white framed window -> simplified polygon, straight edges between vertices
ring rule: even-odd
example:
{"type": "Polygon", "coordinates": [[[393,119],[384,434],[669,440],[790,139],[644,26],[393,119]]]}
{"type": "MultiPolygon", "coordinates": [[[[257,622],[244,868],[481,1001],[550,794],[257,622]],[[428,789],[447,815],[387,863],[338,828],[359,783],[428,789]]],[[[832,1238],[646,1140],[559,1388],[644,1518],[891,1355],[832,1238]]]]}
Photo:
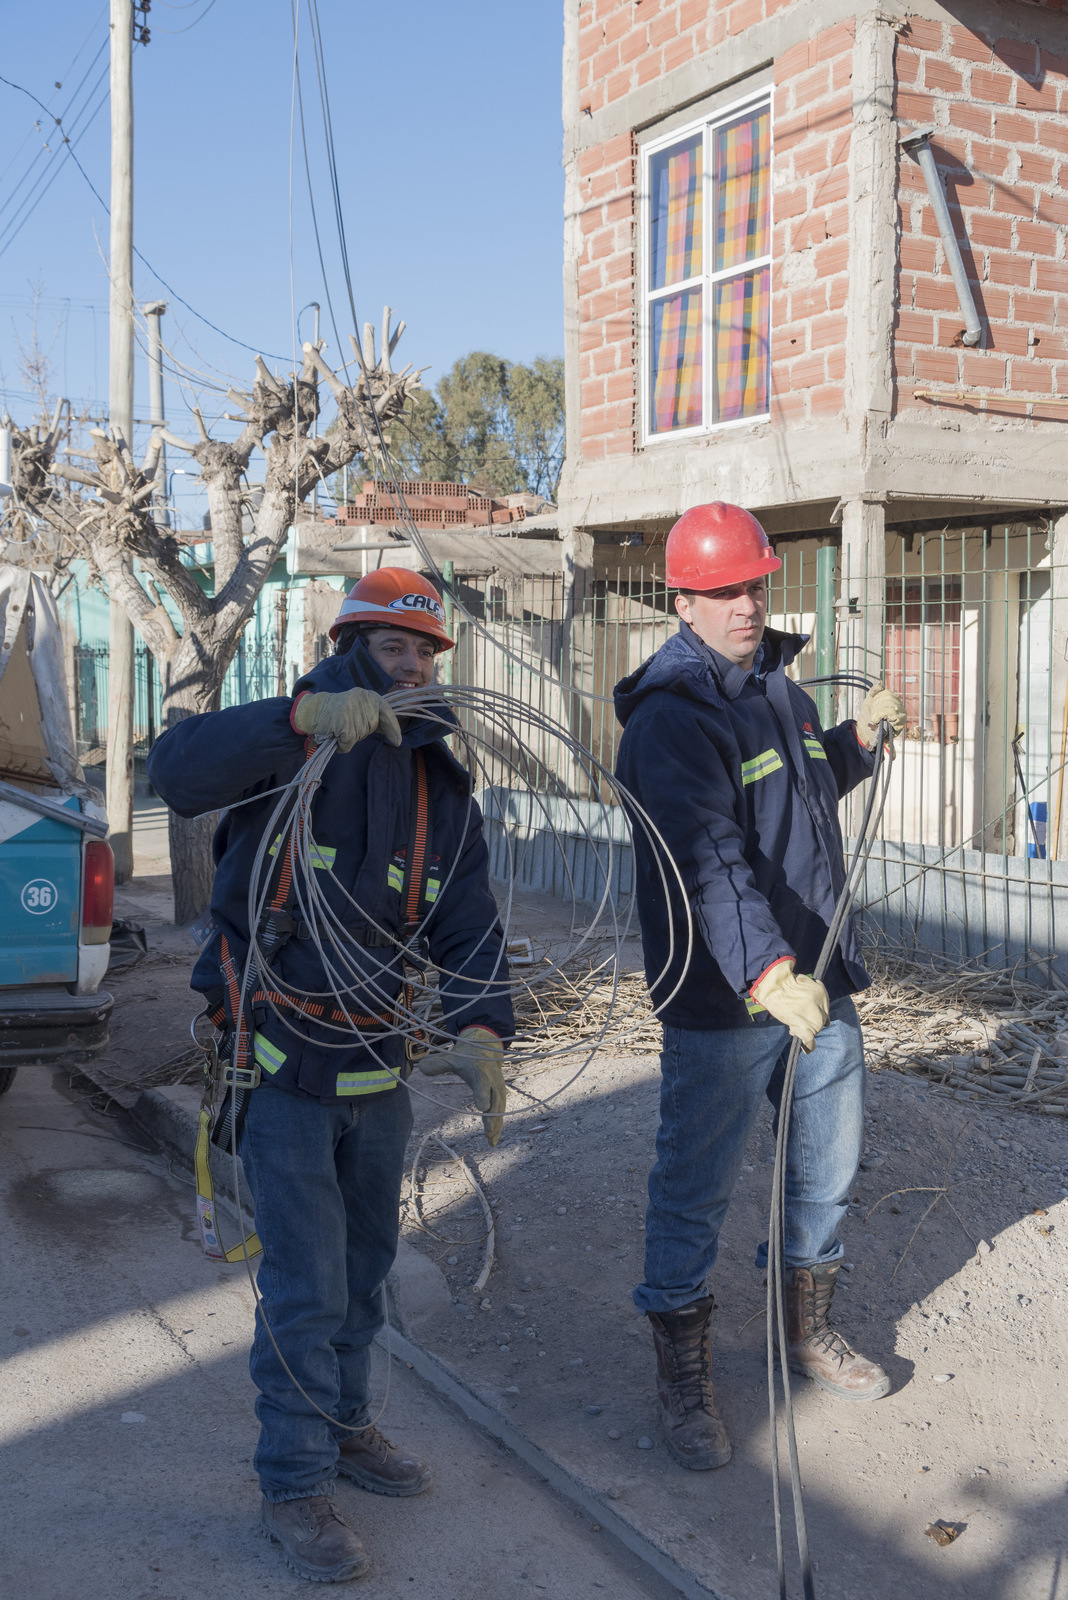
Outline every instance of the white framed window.
{"type": "Polygon", "coordinates": [[[767,417],[769,405],[771,218],[771,90],[763,91],[645,145],[642,150],[641,295],[642,434],[644,442],[684,436],[767,417]]]}

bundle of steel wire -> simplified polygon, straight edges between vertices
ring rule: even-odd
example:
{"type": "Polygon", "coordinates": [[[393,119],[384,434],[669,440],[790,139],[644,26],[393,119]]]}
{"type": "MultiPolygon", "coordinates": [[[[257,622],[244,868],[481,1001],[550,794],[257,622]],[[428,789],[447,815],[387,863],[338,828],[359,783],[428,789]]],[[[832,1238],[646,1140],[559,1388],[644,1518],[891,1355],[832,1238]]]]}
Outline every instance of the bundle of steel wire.
{"type": "MultiPolygon", "coordinates": [[[[509,1047],[511,1077],[530,1067],[577,1057],[576,1071],[547,1098],[561,1095],[599,1048],[617,1048],[639,1030],[647,1039],[651,1009],[644,986],[622,981],[621,946],[634,929],[634,895],[617,890],[622,848],[642,833],[658,866],[661,890],[688,909],[661,976],[680,957],[684,972],[693,940],[693,924],[678,868],[653,822],[604,765],[562,723],[530,703],[496,690],[466,685],[434,685],[426,689],[397,689],[387,696],[399,717],[438,727],[451,740],[470,777],[469,821],[480,794],[485,825],[497,831],[505,862],[498,902],[503,938],[488,929],[478,947],[500,945],[490,978],[479,979],[413,958],[424,933],[432,934],[433,905],[419,926],[401,938],[395,929],[382,927],[335,877],[315,839],[314,801],[336,744],[320,744],[281,795],[261,838],[249,885],[250,966],[262,988],[281,999],[268,1002],[283,1024],[295,1032],[292,1016],[305,1005],[331,1004],[338,1021],[316,1016],[320,1044],[344,1051],[359,1043],[383,1067],[382,1040],[393,1035],[430,1048],[448,1048],[453,1041],[438,1003],[438,982],[462,983],[467,1005],[480,995],[508,992],[516,1002],[517,1026],[509,1047]],[[551,853],[571,923],[561,951],[532,970],[508,971],[502,950],[514,935],[517,835],[534,832],[551,853]],[[313,994],[287,985],[261,935],[276,851],[292,864],[293,913],[306,927],[322,962],[327,987],[313,994]],[[382,941],[380,948],[354,947],[350,924],[357,921],[382,941]],[[598,1016],[595,1026],[569,1028],[596,994],[598,1016]],[[541,1015],[530,1000],[555,985],[551,1015],[541,1015]],[[575,840],[584,848],[584,883],[577,883],[572,857],[575,840]],[[558,1004],[562,979],[571,993],[570,1005],[558,1004]],[[523,820],[516,822],[516,796],[522,799],[523,820]],[[367,1016],[383,1019],[370,1030],[367,1016]]],[[[441,862],[438,901],[446,894],[459,863],[441,862]]],[[[408,1082],[412,1092],[434,1098],[424,1085],[408,1082]]],[[[668,1005],[675,988],[659,1002],[668,1005]]]]}

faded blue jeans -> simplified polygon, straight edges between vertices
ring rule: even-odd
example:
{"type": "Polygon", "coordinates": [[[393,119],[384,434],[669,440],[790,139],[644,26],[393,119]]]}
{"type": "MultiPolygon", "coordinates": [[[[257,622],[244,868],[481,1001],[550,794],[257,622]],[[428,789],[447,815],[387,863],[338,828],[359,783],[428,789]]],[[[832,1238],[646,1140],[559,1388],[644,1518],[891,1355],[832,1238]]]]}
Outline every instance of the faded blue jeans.
{"type": "MultiPolygon", "coordinates": [[[[315,1404],[343,1424],[359,1426],[368,1419],[370,1346],[383,1321],[381,1288],[396,1255],[404,1153],[413,1120],[408,1091],[401,1086],[351,1103],[329,1104],[264,1083],[252,1093],[238,1149],[255,1204],[256,1228],[264,1249],[257,1280],[268,1322],[286,1362],[315,1404]]],[[[261,1430],[254,1462],[264,1497],[275,1502],[333,1492],[338,1451],[335,1430],[310,1407],[286,1374],[258,1314],[249,1371],[260,1393],[255,1407],[261,1430]]]]}
{"type": "MultiPolygon", "coordinates": [[[[662,1312],[686,1306],[706,1293],[705,1281],[717,1258],[719,1235],[760,1103],[766,1094],[777,1112],[790,1036],[784,1025],[769,1021],[736,1029],[696,1031],[665,1026],[657,1158],[649,1179],[644,1281],[633,1295],[642,1312],[662,1312]]],[[[788,1267],[804,1267],[839,1259],[844,1249],[836,1236],[862,1150],[865,1079],[861,1028],[852,1001],[846,997],[831,1004],[830,1021],[817,1037],[813,1053],[800,1056],[787,1151],[785,1253],[788,1267]]]]}

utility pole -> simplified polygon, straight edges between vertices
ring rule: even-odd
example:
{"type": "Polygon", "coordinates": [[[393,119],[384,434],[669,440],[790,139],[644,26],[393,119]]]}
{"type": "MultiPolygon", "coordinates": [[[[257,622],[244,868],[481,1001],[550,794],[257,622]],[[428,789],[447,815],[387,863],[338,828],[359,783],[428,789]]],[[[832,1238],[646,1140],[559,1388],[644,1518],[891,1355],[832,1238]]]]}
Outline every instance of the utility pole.
{"type": "MultiPolygon", "coordinates": [[[[132,450],[133,436],[134,335],[132,280],[133,141],[132,108],[132,60],[134,17],[133,0],[110,0],[110,59],[111,165],[109,415],[112,432],[132,450]]],[[[110,602],[108,724],[106,794],[110,840],[115,858],[115,882],[123,885],[133,877],[133,760],[134,628],[123,608],[113,596],[110,602]]]]}
{"type": "MultiPolygon", "coordinates": [[[[161,327],[161,319],[166,310],[166,304],[160,300],[144,305],[143,311],[148,321],[149,347],[150,405],[149,419],[153,429],[162,429],[165,423],[161,327]]],[[[157,522],[169,527],[170,519],[167,498],[167,468],[165,443],[161,440],[159,460],[156,475],[157,490],[153,497],[157,522]]]]}
{"type": "MultiPolygon", "coordinates": [[[[312,302],[311,306],[314,311],[314,342],[316,350],[319,349],[320,303],[312,302]]],[[[319,480],[317,475],[312,494],[312,514],[313,522],[317,519],[318,507],[318,496],[319,480]]],[[[312,438],[318,438],[318,417],[316,416],[312,424],[312,438]]]]}

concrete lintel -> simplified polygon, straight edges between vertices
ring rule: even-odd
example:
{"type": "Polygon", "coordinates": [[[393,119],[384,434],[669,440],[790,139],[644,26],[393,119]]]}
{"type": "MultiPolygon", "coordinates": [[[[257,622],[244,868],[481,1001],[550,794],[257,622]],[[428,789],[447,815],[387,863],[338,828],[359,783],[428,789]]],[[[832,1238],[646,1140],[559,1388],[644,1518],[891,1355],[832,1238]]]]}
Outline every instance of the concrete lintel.
{"type": "Polygon", "coordinates": [[[1021,431],[958,424],[939,426],[911,415],[892,419],[864,463],[857,438],[840,422],[779,431],[764,422],[733,433],[661,444],[599,462],[578,462],[568,487],[567,515],[584,528],[650,528],[673,521],[688,505],[720,499],[760,509],[804,507],[868,493],[893,501],[955,503],[964,512],[978,505],[1041,509],[1065,504],[1064,424],[1050,423],[1021,431]]]}

